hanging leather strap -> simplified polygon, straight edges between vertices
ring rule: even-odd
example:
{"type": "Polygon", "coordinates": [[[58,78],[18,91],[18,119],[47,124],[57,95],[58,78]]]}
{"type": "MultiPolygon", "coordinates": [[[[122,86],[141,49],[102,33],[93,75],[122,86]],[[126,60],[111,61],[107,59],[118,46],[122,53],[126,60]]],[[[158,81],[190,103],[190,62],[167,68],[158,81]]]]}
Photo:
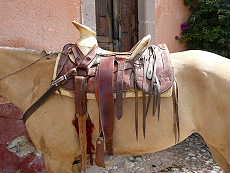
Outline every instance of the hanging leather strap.
{"type": "Polygon", "coordinates": [[[143,113],[143,135],[145,139],[146,125],[146,116],[147,118],[146,109],[146,95],[144,91],[142,93],[142,99],[143,113]]]}
{"type": "Polygon", "coordinates": [[[81,173],[86,173],[87,157],[87,142],[86,129],[87,111],[87,88],[87,78],[82,76],[75,76],[75,107],[76,115],[78,120],[79,130],[79,137],[81,153],[81,173]]]}
{"type": "Polygon", "coordinates": [[[113,88],[113,79],[114,65],[114,61],[115,57],[113,56],[109,56],[105,57],[101,57],[101,59],[98,71],[98,99],[100,115],[101,124],[102,132],[104,136],[105,143],[107,154],[112,154],[113,152],[113,139],[114,119],[114,109],[113,88]]]}
{"type": "Polygon", "coordinates": [[[125,65],[125,61],[119,60],[121,61],[117,61],[118,67],[117,75],[116,88],[116,108],[115,110],[117,119],[120,120],[122,118],[123,112],[123,99],[124,79],[123,80],[125,65]]]}
{"type": "Polygon", "coordinates": [[[136,139],[138,142],[138,125],[139,124],[138,120],[139,122],[138,117],[138,91],[137,90],[133,91],[135,92],[135,129],[136,139]]]}
{"type": "Polygon", "coordinates": [[[105,164],[104,159],[105,155],[104,150],[105,145],[104,141],[105,142],[103,137],[98,137],[96,143],[96,155],[95,164],[100,167],[104,167],[105,169],[105,164]]]}

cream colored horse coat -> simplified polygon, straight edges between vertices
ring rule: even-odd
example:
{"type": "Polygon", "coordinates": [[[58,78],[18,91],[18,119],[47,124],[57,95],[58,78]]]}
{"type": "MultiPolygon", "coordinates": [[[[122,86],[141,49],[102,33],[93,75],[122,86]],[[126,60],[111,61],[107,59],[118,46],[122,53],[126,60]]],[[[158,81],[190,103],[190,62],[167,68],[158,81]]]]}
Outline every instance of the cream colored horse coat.
{"type": "MultiPolygon", "coordinates": [[[[179,90],[179,107],[180,129],[180,142],[194,132],[200,133],[204,138],[211,150],[215,159],[227,172],[229,159],[229,90],[229,74],[230,60],[212,53],[196,50],[174,53],[170,54],[174,68],[179,90]]],[[[28,121],[26,125],[30,136],[34,144],[38,150],[44,153],[46,164],[50,173],[68,173],[72,172],[72,164],[76,157],[80,154],[78,138],[75,129],[72,125],[72,121],[74,118],[74,102],[72,98],[65,96],[54,94],[47,102],[38,109],[28,121]]],[[[171,98],[162,98],[160,121],[148,114],[147,122],[146,139],[143,138],[142,129],[142,121],[139,117],[140,130],[139,128],[139,141],[136,142],[134,120],[134,101],[131,97],[124,101],[124,115],[122,119],[115,121],[114,138],[114,151],[118,154],[138,154],[154,152],[165,149],[175,144],[173,129],[172,102],[171,98]]],[[[4,96],[18,106],[23,112],[49,88],[53,73],[53,69],[55,64],[55,57],[50,57],[50,59],[43,58],[36,63],[17,73],[0,80],[0,95],[4,96]]],[[[35,51],[1,47],[0,50],[0,78],[19,69],[36,60],[41,56],[40,52],[35,51]]],[[[94,140],[96,139],[98,130],[98,110],[96,100],[88,100],[88,111],[95,125],[94,136],[94,140]]],[[[79,43],[83,50],[87,53],[87,48],[80,44],[82,40],[79,43]]],[[[89,44],[88,49],[93,46],[89,44]]],[[[142,110],[140,105],[140,116],[142,110]]]]}

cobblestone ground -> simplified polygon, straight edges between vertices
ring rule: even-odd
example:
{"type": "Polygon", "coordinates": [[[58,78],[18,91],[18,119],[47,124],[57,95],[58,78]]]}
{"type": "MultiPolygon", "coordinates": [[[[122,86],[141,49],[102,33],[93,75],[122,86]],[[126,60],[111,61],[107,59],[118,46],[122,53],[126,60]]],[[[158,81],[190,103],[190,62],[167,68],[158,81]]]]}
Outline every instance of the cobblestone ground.
{"type": "Polygon", "coordinates": [[[183,142],[175,146],[163,151],[152,154],[148,154],[139,156],[113,156],[108,160],[109,167],[105,169],[100,168],[93,166],[88,169],[88,173],[98,173],[96,172],[105,173],[223,173],[222,169],[218,166],[216,162],[213,160],[209,151],[201,136],[197,134],[193,134],[183,142]]]}

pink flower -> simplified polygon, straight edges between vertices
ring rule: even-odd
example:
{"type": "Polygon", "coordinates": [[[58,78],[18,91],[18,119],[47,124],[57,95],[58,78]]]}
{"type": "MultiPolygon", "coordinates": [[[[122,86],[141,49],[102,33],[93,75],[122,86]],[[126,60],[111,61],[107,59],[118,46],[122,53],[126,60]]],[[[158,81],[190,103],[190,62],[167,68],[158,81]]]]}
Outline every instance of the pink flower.
{"type": "Polygon", "coordinates": [[[181,24],[181,29],[182,31],[189,30],[192,28],[187,24],[189,23],[185,22],[181,24]]]}
{"type": "Polygon", "coordinates": [[[180,38],[179,34],[178,36],[177,34],[175,37],[176,40],[179,40],[180,38]]]}

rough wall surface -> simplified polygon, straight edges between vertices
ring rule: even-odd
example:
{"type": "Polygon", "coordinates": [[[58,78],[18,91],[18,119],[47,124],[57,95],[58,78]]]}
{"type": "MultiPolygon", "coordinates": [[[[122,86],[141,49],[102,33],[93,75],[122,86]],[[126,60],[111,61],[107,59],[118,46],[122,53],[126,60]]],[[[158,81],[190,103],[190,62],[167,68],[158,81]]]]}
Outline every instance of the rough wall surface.
{"type": "Polygon", "coordinates": [[[78,37],[78,33],[72,25],[71,22],[74,18],[75,19],[80,22],[80,0],[70,0],[66,1],[60,0],[52,1],[54,0],[16,0],[12,1],[6,0],[0,0],[0,19],[1,23],[0,28],[0,46],[22,47],[34,49],[44,50],[59,50],[64,44],[68,42],[72,42],[76,41],[78,37]]]}
{"type": "Polygon", "coordinates": [[[166,43],[168,47],[171,52],[175,52],[185,50],[185,45],[184,45],[178,42],[180,41],[175,40],[175,36],[180,34],[181,30],[180,27],[181,23],[185,22],[189,15],[189,11],[187,7],[184,4],[184,0],[155,0],[155,35],[156,43],[166,43]]]}

